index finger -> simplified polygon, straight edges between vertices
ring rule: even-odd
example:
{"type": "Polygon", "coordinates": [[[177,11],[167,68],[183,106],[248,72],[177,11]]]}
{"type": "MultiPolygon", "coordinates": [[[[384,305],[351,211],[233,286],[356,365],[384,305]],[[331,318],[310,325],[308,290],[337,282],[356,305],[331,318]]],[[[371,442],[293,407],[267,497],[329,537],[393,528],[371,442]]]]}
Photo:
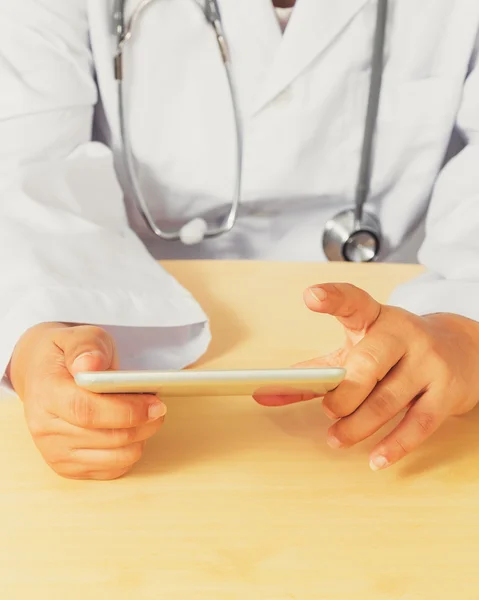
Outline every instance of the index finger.
{"type": "Polygon", "coordinates": [[[84,429],[123,429],[136,427],[163,417],[166,413],[166,407],[155,395],[139,394],[97,394],[78,388],[74,382],[68,381],[56,380],[55,387],[46,399],[44,408],[51,414],[71,424],[84,429]]]}
{"type": "Polygon", "coordinates": [[[405,340],[388,332],[385,327],[380,327],[367,335],[351,350],[345,361],[346,376],[344,380],[337,388],[326,395],[324,401],[324,407],[332,418],[340,418],[349,416],[363,403],[376,386],[403,357],[408,349],[405,340]]]}

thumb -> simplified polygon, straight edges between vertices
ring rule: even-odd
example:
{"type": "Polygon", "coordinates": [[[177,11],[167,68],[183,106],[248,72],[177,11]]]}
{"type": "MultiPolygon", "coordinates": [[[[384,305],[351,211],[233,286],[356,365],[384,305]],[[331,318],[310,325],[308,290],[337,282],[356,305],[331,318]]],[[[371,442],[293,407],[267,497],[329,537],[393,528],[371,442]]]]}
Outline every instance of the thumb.
{"type": "MultiPolygon", "coordinates": [[[[293,393],[293,390],[288,390],[287,393],[274,393],[258,390],[253,396],[254,400],[259,404],[270,407],[283,406],[311,400],[317,397],[314,393],[307,393],[300,391],[293,393]]],[[[335,351],[327,355],[295,364],[293,368],[303,368],[301,369],[328,367],[334,367],[343,366],[345,361],[345,357],[347,353],[344,348],[340,348],[335,351]]]]}
{"type": "Polygon", "coordinates": [[[118,361],[116,349],[114,341],[108,333],[99,327],[89,326],[77,326],[63,330],[59,330],[55,344],[63,351],[65,366],[71,375],[86,371],[104,371],[118,368],[118,361]]]}
{"type": "Polygon", "coordinates": [[[315,312],[326,314],[336,317],[345,328],[358,333],[365,333],[377,320],[381,312],[382,306],[365,291],[353,285],[343,283],[333,284],[329,283],[308,288],[304,295],[305,302],[309,309],[315,312]]]}

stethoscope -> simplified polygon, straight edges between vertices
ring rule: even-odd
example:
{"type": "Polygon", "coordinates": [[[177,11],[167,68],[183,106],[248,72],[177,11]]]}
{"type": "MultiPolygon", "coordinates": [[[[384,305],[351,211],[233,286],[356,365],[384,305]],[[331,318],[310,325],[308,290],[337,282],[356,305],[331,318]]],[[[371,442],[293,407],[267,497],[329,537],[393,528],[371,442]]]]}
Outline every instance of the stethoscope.
{"type": "MultiPolygon", "coordinates": [[[[113,17],[114,27],[117,43],[114,64],[115,76],[118,86],[118,103],[122,156],[134,201],[143,219],[150,230],[161,239],[171,241],[180,241],[187,245],[197,244],[207,238],[214,238],[231,231],[237,221],[241,200],[243,161],[243,135],[240,118],[240,113],[232,76],[230,55],[217,0],[206,0],[202,6],[196,1],[207,21],[213,27],[226,74],[233,108],[236,136],[236,176],[230,210],[219,225],[209,226],[205,219],[198,217],[191,220],[178,231],[170,232],[161,229],[152,216],[139,184],[126,117],[124,87],[123,56],[126,45],[132,38],[135,25],[142,14],[155,0],[141,0],[127,22],[125,12],[126,0],[115,0],[113,17]]],[[[388,7],[388,0],[378,0],[368,103],[354,207],[340,212],[326,223],[323,235],[323,250],[329,261],[371,262],[377,258],[381,249],[382,237],[379,219],[365,207],[370,191],[372,155],[381,94],[388,7]]]]}

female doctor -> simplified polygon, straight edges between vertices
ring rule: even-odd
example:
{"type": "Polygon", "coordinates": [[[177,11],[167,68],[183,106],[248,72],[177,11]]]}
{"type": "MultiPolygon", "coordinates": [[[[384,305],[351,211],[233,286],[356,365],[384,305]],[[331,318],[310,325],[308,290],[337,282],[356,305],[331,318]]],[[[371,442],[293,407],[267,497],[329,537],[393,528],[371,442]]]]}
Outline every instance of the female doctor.
{"type": "MultiPolygon", "coordinates": [[[[52,468],[65,477],[111,479],[126,473],[140,457],[146,440],[160,428],[166,409],[156,397],[95,396],[76,389],[71,374],[83,369],[183,367],[201,355],[210,340],[206,318],[193,299],[157,265],[154,258],[231,258],[315,261],[328,260],[403,260],[406,244],[427,211],[426,237],[419,255],[427,274],[396,291],[388,306],[381,306],[360,289],[344,284],[316,285],[305,293],[308,308],[337,317],[346,329],[346,344],[335,353],[312,363],[345,365],[349,374],[343,384],[324,399],[324,409],[333,421],[327,440],[332,447],[349,447],[370,436],[404,409],[408,411],[398,427],[379,444],[370,457],[373,470],[388,467],[416,448],[450,415],[468,412],[479,400],[479,3],[475,0],[340,0],[273,0],[221,0],[203,3],[192,0],[53,0],[0,1],[0,248],[0,368],[23,400],[28,424],[39,450],[52,468]],[[450,160],[445,160],[453,131],[465,146],[450,160]]],[[[269,397],[264,402],[277,405],[283,400],[269,397]]]]}

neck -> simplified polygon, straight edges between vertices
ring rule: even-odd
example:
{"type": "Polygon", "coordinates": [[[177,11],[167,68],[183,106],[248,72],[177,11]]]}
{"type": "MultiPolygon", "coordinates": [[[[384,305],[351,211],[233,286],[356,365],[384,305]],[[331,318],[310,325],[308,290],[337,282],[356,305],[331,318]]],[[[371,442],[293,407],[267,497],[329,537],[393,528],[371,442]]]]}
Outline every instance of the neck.
{"type": "Polygon", "coordinates": [[[290,8],[294,6],[296,1],[297,0],[273,0],[273,3],[275,7],[280,8],[290,8]]]}

